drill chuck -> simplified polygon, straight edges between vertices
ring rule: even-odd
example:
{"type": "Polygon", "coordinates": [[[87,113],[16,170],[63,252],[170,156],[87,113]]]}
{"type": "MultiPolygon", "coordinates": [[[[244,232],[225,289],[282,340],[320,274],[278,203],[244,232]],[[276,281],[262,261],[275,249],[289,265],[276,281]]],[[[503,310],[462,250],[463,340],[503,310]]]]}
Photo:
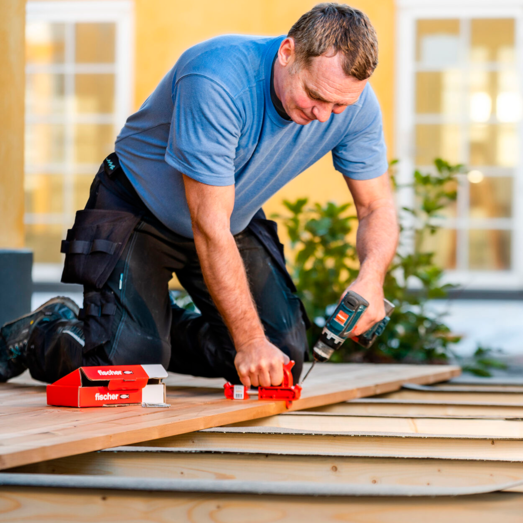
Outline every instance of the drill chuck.
{"type": "Polygon", "coordinates": [[[314,355],[314,359],[317,361],[324,362],[329,360],[335,350],[335,348],[329,346],[324,343],[320,339],[315,345],[313,351],[314,355]]]}

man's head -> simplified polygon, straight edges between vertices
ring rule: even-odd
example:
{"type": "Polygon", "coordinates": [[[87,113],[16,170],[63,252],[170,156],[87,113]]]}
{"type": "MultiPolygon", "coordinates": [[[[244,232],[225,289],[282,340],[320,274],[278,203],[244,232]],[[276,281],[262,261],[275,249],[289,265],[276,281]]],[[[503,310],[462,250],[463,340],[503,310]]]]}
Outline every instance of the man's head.
{"type": "Polygon", "coordinates": [[[378,62],[378,45],[375,31],[365,14],[344,4],[323,3],[316,6],[298,20],[280,46],[275,71],[275,89],[286,111],[294,122],[305,125],[316,119],[323,122],[329,120],[331,113],[340,114],[347,106],[356,102],[378,62]]]}

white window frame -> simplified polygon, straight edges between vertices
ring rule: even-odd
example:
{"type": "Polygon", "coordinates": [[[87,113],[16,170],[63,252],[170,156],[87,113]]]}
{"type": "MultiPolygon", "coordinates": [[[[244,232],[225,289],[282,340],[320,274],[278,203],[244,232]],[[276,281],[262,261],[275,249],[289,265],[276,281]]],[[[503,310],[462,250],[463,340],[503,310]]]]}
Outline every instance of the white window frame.
{"type": "MultiPolygon", "coordinates": [[[[116,134],[121,129],[132,110],[134,97],[134,2],[129,0],[95,1],[77,0],[79,1],[28,1],[26,5],[26,22],[89,23],[104,22],[115,23],[115,64],[104,65],[108,73],[115,73],[115,108],[113,117],[98,116],[94,118],[88,114],[84,118],[86,123],[113,123],[116,134]]],[[[35,263],[33,269],[33,281],[59,282],[63,264],[51,264],[35,263]]],[[[72,144],[67,144],[65,162],[57,169],[50,165],[46,166],[52,170],[62,172],[72,172],[73,161],[72,152],[72,144]]],[[[52,216],[44,217],[37,222],[35,215],[25,214],[24,223],[55,223],[52,216]]],[[[95,175],[103,158],[99,158],[99,163],[82,165],[82,173],[95,175]]],[[[64,210],[63,214],[71,217],[71,226],[75,211],[72,200],[64,210]]],[[[72,125],[69,112],[66,117],[66,143],[71,140],[72,133],[67,131],[72,125]]],[[[90,65],[74,64],[74,72],[89,72],[90,65]]],[[[38,71],[38,65],[27,65],[26,71],[38,71]]],[[[26,123],[32,123],[31,115],[26,115],[26,123]]],[[[64,69],[64,65],[59,65],[60,73],[64,69]]],[[[31,168],[26,166],[26,172],[31,172],[31,168]]],[[[69,88],[66,84],[66,99],[69,88]]],[[[74,121],[79,122],[80,118],[76,117],[74,121]]],[[[81,172],[76,168],[76,174],[81,172]]],[[[96,72],[100,72],[100,65],[96,72]]],[[[69,46],[70,53],[73,47],[69,46]]]]}
{"type": "MultiPolygon", "coordinates": [[[[523,5],[521,0],[505,0],[492,4],[491,0],[397,0],[396,41],[395,96],[395,157],[399,159],[398,180],[400,184],[412,183],[414,170],[415,102],[415,73],[416,23],[417,19],[504,18],[514,18],[516,26],[515,42],[516,52],[516,66],[520,80],[520,93],[523,97],[523,5]]],[[[520,121],[518,129],[519,159],[514,171],[514,194],[511,264],[511,271],[495,271],[447,270],[444,282],[458,284],[468,289],[501,290],[523,290],[523,125],[520,121]]],[[[402,189],[398,196],[398,207],[413,205],[413,190],[402,189]]]]}

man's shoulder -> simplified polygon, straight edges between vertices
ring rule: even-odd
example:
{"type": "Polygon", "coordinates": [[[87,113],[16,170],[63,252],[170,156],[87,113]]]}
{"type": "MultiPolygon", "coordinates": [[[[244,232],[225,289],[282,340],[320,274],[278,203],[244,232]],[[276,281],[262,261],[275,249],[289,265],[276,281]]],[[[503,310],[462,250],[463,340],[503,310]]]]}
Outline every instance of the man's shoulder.
{"type": "Polygon", "coordinates": [[[233,98],[250,85],[264,78],[264,70],[263,63],[269,44],[276,39],[272,37],[245,35],[222,35],[202,42],[190,48],[182,54],[175,67],[176,82],[189,75],[199,75],[215,82],[226,88],[233,98]]]}

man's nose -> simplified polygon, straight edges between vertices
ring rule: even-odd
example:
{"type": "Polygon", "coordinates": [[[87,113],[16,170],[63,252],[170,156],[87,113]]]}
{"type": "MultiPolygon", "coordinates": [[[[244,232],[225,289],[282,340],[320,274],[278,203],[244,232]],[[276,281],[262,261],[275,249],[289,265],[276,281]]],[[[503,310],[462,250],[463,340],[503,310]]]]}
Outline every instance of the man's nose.
{"type": "Polygon", "coordinates": [[[318,105],[315,105],[312,110],[313,114],[317,120],[323,123],[327,121],[330,117],[331,113],[332,112],[330,107],[318,105]]]}

